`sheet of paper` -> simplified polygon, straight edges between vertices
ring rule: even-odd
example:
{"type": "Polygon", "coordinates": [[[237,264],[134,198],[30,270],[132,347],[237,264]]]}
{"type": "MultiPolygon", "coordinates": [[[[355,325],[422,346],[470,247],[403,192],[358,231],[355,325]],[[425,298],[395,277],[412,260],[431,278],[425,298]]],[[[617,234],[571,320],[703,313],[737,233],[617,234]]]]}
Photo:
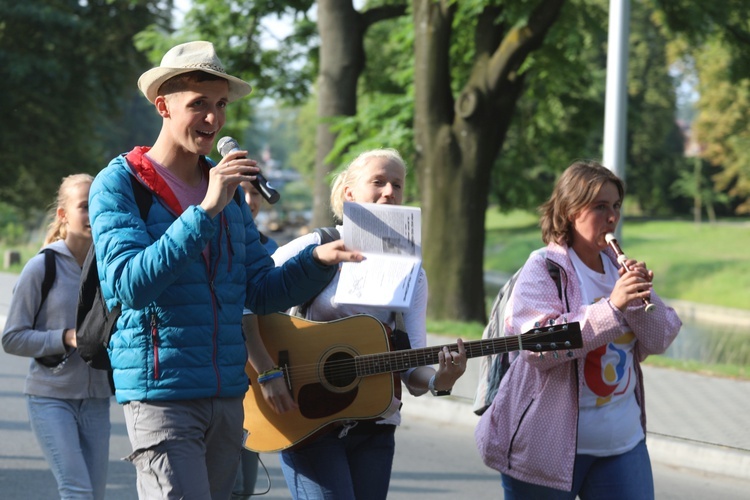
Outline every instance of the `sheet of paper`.
{"type": "Polygon", "coordinates": [[[345,202],[344,209],[343,239],[346,247],[361,251],[367,258],[361,263],[343,263],[334,301],[343,304],[358,304],[400,311],[409,310],[421,265],[421,212],[420,208],[378,204],[345,202]]]}

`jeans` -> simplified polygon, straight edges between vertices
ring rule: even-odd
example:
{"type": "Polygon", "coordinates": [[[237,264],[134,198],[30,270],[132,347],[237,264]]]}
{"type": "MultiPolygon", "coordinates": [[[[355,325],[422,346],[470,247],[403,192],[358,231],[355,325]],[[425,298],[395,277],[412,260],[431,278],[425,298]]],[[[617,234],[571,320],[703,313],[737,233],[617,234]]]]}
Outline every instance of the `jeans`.
{"type": "Polygon", "coordinates": [[[343,437],[339,437],[340,427],[325,434],[310,443],[293,450],[286,450],[281,453],[281,466],[292,497],[296,500],[336,500],[345,499],[368,500],[383,500],[387,496],[395,447],[395,425],[380,425],[369,422],[360,422],[343,437]]]}
{"type": "Polygon", "coordinates": [[[582,500],[595,500],[599,499],[614,500],[654,500],[654,484],[650,459],[644,439],[631,450],[622,454],[608,457],[600,457],[576,454],[572,491],[568,492],[521,481],[504,474],[502,476],[502,481],[505,492],[505,500],[573,500],[578,496],[582,500]]]}
{"type": "Polygon", "coordinates": [[[57,483],[60,499],[103,499],[105,495],[107,473],[109,461],[110,417],[110,398],[73,399],[69,400],[29,395],[27,399],[28,413],[32,429],[38,441],[57,483]]]}

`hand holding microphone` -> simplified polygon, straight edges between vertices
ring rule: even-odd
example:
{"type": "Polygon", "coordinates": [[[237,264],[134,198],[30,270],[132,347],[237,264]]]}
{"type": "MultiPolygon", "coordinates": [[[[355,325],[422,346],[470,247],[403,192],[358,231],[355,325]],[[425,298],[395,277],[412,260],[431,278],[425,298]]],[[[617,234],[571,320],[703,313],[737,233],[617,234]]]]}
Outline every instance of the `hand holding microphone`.
{"type": "MultiPolygon", "coordinates": [[[[607,233],[605,236],[605,240],[615,253],[616,254],[618,263],[627,271],[632,270],[626,265],[627,260],[626,256],[620,247],[613,233],[607,233]]],[[[656,306],[647,299],[642,297],[643,304],[644,303],[646,312],[650,312],[654,310],[656,306]]]]}
{"type": "MultiPolygon", "coordinates": [[[[255,180],[251,181],[251,183],[270,204],[274,204],[280,200],[280,193],[272,187],[261,173],[258,173],[255,180]]],[[[226,136],[218,140],[217,148],[222,157],[223,157],[232,152],[240,149],[239,145],[235,139],[226,136]]]]}

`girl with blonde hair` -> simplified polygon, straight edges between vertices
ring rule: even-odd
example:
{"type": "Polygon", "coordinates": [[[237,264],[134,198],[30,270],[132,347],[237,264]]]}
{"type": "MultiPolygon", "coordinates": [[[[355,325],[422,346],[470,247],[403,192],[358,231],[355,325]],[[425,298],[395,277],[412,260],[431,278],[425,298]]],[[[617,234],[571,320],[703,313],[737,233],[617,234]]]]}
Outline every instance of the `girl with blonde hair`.
{"type": "Polygon", "coordinates": [[[25,389],[30,424],[55,478],[61,498],[104,499],[109,456],[111,390],[106,372],[89,367],[76,352],[76,311],[81,268],[92,241],[88,212],[88,195],[93,178],[87,174],[74,174],[63,179],[51,210],[53,220],[49,226],[43,248],[25,266],[15,286],[2,339],[3,347],[7,353],[31,358],[25,389]],[[42,300],[41,287],[47,272],[45,261],[48,252],[54,260],[55,278],[46,299],[42,300]]]}
{"type": "MultiPolygon", "coordinates": [[[[402,420],[397,409],[393,414],[374,420],[349,421],[326,431],[315,439],[281,453],[282,471],[294,499],[353,498],[379,500],[387,497],[395,448],[395,430],[402,420]]],[[[407,165],[395,149],[376,149],[359,154],[333,181],[330,201],[332,212],[342,222],[344,202],[369,203],[401,205],[407,165]]],[[[447,395],[466,367],[466,353],[459,338],[457,352],[451,352],[446,346],[440,352],[437,370],[429,365],[414,368],[401,372],[401,380],[413,396],[421,396],[429,391],[436,396],[447,395]]],[[[337,304],[334,299],[339,272],[332,280],[305,308],[305,318],[316,321],[331,321],[362,313],[372,315],[392,329],[396,328],[396,312],[354,305],[337,304]]],[[[410,309],[403,313],[403,325],[413,349],[426,347],[427,277],[421,269],[410,309]]],[[[297,409],[297,404],[291,397],[282,377],[261,383],[264,399],[275,412],[280,413],[297,409]]],[[[278,249],[272,256],[277,266],[291,259],[309,245],[321,243],[321,234],[314,232],[298,238],[278,249]]],[[[259,374],[274,368],[274,362],[261,344],[250,352],[250,361],[259,374]]],[[[339,233],[343,227],[336,226],[339,233]]]]}

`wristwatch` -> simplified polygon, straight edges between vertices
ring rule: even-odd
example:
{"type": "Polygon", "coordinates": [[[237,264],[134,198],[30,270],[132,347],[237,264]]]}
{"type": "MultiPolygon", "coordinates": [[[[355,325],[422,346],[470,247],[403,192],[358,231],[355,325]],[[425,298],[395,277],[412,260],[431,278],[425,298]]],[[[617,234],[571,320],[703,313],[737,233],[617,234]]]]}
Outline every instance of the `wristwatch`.
{"type": "Polygon", "coordinates": [[[451,389],[445,390],[436,390],[434,386],[435,379],[436,375],[433,375],[429,381],[428,386],[428,388],[432,395],[437,397],[438,396],[446,396],[451,395],[451,389]]]}

